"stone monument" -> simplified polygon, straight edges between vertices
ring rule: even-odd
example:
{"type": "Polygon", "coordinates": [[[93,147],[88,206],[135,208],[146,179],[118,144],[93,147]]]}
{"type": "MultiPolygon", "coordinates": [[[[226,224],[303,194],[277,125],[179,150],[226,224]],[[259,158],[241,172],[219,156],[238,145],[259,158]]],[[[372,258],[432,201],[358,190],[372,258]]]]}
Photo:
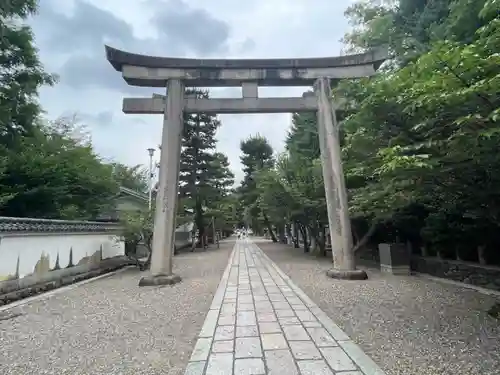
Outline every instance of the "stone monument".
{"type": "Polygon", "coordinates": [[[320,136],[321,154],[334,262],[334,268],[327,272],[329,276],[339,278],[366,279],[366,273],[355,268],[351,229],[347,206],[347,197],[340,155],[340,147],[338,137],[338,125],[335,113],[341,104],[332,100],[330,92],[330,82],[344,79],[372,76],[387,57],[387,51],[382,49],[354,55],[320,58],[284,59],[190,59],[149,56],[130,53],[105,46],[107,58],[116,71],[120,72],[127,83],[133,86],[166,88],[166,96],[155,95],[151,98],[123,98],[123,112],[133,114],[163,114],[162,151],[160,159],[159,188],[156,203],[151,274],[141,280],[140,285],[172,284],[180,281],[180,276],[172,274],[172,264],[181,145],[183,125],[183,113],[200,113],[223,114],[301,112],[313,111],[318,113],[318,131],[320,136]],[[185,95],[185,87],[242,87],[242,98],[199,99],[185,95]],[[258,98],[258,86],[293,86],[314,87],[314,95],[305,94],[301,97],[258,98]]]}

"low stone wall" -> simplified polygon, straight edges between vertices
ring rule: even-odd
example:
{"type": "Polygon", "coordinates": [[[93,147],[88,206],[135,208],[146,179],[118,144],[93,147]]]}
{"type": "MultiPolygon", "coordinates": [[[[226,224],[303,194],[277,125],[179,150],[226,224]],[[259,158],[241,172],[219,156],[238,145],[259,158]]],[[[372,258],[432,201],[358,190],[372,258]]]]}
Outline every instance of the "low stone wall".
{"type": "Polygon", "coordinates": [[[482,287],[494,290],[500,291],[500,267],[488,266],[482,266],[471,263],[465,262],[447,260],[443,260],[436,258],[422,257],[414,256],[411,260],[411,270],[415,272],[423,273],[438,277],[452,280],[482,287]]]}
{"type": "MultiPolygon", "coordinates": [[[[490,266],[484,266],[477,264],[467,262],[448,260],[444,260],[432,257],[424,257],[412,255],[410,263],[410,271],[431,275],[435,277],[442,278],[500,291],[500,267],[490,266]]],[[[380,257],[379,250],[373,247],[367,247],[360,250],[356,255],[357,264],[362,266],[380,269],[380,257]]]]}
{"type": "Polygon", "coordinates": [[[121,227],[115,223],[18,218],[0,217],[0,305],[46,290],[104,273],[131,263],[125,256],[124,244],[120,235],[121,227]]]}
{"type": "Polygon", "coordinates": [[[105,259],[98,265],[94,265],[84,264],[65,269],[55,270],[41,277],[35,276],[27,276],[21,279],[4,281],[0,283],[0,306],[25,298],[64,286],[69,285],[87,279],[93,278],[119,269],[125,266],[135,264],[128,257],[122,256],[105,259]]]}

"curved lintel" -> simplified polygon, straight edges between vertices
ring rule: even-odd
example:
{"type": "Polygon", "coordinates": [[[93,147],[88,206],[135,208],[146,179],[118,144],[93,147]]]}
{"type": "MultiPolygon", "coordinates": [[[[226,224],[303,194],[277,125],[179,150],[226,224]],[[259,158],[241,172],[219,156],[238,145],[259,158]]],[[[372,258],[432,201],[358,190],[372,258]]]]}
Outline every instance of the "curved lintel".
{"type": "Polygon", "coordinates": [[[117,71],[121,71],[124,65],[151,68],[184,69],[294,69],[327,68],[345,67],[359,65],[372,65],[377,67],[388,58],[388,53],[387,48],[380,48],[359,54],[331,57],[309,58],[300,58],[296,59],[290,58],[266,59],[201,59],[179,58],[152,56],[132,53],[120,50],[106,45],[105,47],[107,59],[117,71]]]}

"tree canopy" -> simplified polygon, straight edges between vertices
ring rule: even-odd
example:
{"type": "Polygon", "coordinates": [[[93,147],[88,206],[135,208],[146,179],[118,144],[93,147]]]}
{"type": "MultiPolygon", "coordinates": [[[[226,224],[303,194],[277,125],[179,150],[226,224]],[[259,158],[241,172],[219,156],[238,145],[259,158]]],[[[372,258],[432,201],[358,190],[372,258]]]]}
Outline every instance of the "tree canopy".
{"type": "MultiPolygon", "coordinates": [[[[500,241],[498,234],[500,208],[497,204],[500,185],[498,174],[500,167],[496,146],[499,142],[500,98],[500,5],[498,0],[402,0],[398,2],[358,1],[346,10],[346,14],[354,28],[343,39],[351,51],[360,51],[382,45],[389,45],[392,57],[374,77],[342,81],[332,92],[332,97],[347,98],[340,130],[342,153],[354,234],[359,239],[361,233],[373,235],[376,241],[411,241],[416,252],[428,252],[447,257],[494,263],[500,262],[500,255],[496,249],[500,241]]],[[[311,236],[311,244],[322,246],[321,230],[327,223],[324,193],[321,175],[316,117],[308,114],[295,114],[286,142],[286,152],[278,158],[276,164],[260,174],[259,192],[261,205],[270,213],[275,212],[274,222],[282,224],[284,217],[297,224],[305,236],[311,236]]]]}

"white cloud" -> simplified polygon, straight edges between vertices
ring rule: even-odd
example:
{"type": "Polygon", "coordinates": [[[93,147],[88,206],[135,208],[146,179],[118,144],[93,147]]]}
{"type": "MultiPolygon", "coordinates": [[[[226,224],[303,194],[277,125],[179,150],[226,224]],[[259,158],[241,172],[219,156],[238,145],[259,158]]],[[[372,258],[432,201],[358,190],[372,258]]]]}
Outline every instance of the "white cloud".
{"type": "MultiPolygon", "coordinates": [[[[339,55],[341,48],[340,39],[348,27],[343,13],[352,0],[261,0],[245,1],[223,0],[149,0],[124,2],[120,0],[42,0],[40,14],[31,20],[42,59],[48,70],[60,75],[60,83],[52,88],[44,88],[41,92],[41,102],[51,118],[76,111],[90,127],[96,149],[103,157],[131,164],[148,164],[147,148],[156,146],[160,143],[162,116],[127,116],[120,112],[122,96],[148,96],[153,90],[128,87],[104,58],[104,43],[129,51],[168,56],[250,58],[330,56],[339,55]]],[[[249,136],[258,133],[268,138],[275,149],[281,152],[290,120],[290,114],[221,116],[222,126],[218,134],[218,149],[227,154],[238,181],[242,176],[239,160],[239,142],[249,136]]],[[[260,91],[265,96],[300,95],[303,89],[266,88],[260,91]]],[[[227,94],[239,94],[234,90],[222,90],[227,94]]],[[[220,92],[214,91],[214,96],[221,96],[220,92]]]]}

